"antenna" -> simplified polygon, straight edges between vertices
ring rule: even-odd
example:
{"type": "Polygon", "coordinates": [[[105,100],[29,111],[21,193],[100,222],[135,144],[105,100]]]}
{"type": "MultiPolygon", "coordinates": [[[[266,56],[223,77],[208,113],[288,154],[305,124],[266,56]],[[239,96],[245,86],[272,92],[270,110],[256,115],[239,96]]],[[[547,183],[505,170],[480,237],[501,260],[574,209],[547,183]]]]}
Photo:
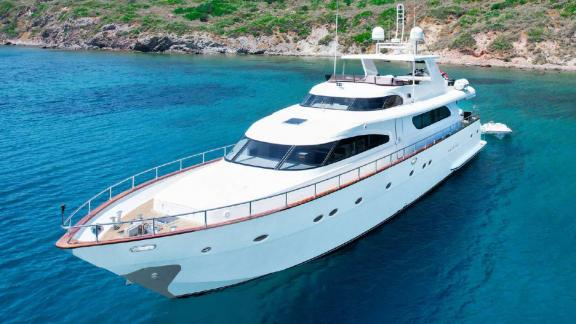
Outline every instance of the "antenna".
{"type": "Polygon", "coordinates": [[[413,10],[414,12],[413,27],[416,27],[417,16],[416,15],[416,0],[413,0],[414,7],[413,10]]]}
{"type": "Polygon", "coordinates": [[[337,56],[338,48],[338,28],[339,8],[339,0],[337,0],[336,3],[336,14],[335,23],[336,27],[335,36],[335,44],[334,55],[333,70],[333,74],[336,81],[337,56]]]}

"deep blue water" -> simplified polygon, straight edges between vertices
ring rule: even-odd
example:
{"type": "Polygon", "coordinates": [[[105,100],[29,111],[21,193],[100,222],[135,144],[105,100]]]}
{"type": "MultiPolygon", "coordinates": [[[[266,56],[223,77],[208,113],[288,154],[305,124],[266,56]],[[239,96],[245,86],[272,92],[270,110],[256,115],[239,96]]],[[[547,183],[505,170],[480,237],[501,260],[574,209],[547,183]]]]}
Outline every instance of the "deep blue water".
{"type": "Polygon", "coordinates": [[[487,138],[489,144],[473,162],[389,223],[328,256],[291,269],[215,293],[172,301],[134,285],[125,287],[123,279],[88,264],[53,246],[62,232],[59,226],[59,204],[64,202],[73,207],[114,182],[149,167],[189,154],[234,142],[253,121],[298,100],[331,69],[329,60],[261,57],[211,57],[50,51],[0,46],[0,322],[113,322],[140,321],[228,323],[380,322],[575,322],[576,314],[576,75],[443,66],[452,77],[467,77],[478,91],[478,97],[463,106],[480,110],[484,121],[494,120],[508,124],[514,131],[513,136],[502,140],[487,138]]]}

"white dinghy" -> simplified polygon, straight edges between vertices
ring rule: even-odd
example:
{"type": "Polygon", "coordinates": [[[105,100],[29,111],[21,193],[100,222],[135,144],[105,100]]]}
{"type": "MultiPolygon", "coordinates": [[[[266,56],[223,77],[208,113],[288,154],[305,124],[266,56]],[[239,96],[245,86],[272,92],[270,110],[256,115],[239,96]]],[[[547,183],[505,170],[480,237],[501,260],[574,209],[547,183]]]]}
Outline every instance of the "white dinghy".
{"type": "Polygon", "coordinates": [[[500,139],[507,135],[508,134],[512,133],[512,130],[506,125],[502,123],[498,123],[491,121],[489,122],[481,125],[481,130],[482,134],[489,134],[494,135],[498,138],[500,139]]]}

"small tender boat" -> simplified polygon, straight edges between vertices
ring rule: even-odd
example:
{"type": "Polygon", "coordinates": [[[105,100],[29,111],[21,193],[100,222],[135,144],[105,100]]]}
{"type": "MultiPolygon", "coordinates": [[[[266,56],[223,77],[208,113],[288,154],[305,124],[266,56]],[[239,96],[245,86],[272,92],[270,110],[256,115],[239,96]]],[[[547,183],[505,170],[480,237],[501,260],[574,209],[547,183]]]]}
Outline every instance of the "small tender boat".
{"type": "Polygon", "coordinates": [[[236,144],[166,163],[130,177],[104,190],[83,204],[67,217],[62,212],[62,226],[67,230],[56,245],[91,263],[168,297],[178,297],[226,287],[289,268],[325,254],[353,240],[394,216],[471,160],[487,143],[481,139],[479,115],[461,110],[458,102],[475,97],[476,91],[466,80],[448,80],[436,64],[437,56],[418,53],[418,45],[425,41],[422,29],[413,27],[408,40],[403,37],[404,9],[399,5],[396,37],[386,42],[384,30],[378,26],[373,32],[377,53],[341,56],[341,61],[358,62],[363,68],[363,75],[344,74],[327,76],[326,81],[313,87],[302,102],[283,109],[254,123],[236,144]],[[402,72],[391,74],[400,66],[404,66],[402,72]]]}
{"type": "Polygon", "coordinates": [[[502,123],[498,123],[491,121],[489,122],[481,125],[481,130],[482,134],[486,134],[493,135],[500,139],[507,135],[508,134],[512,133],[512,130],[506,125],[502,123]]]}

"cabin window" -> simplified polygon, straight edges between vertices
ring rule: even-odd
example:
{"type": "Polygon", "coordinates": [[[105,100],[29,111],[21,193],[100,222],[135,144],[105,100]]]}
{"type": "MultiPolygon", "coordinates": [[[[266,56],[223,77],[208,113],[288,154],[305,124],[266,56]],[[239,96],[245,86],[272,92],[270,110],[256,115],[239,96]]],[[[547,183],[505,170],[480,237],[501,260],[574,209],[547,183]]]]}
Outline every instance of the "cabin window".
{"type": "Polygon", "coordinates": [[[355,99],[354,104],[348,110],[355,111],[365,111],[380,110],[390,108],[396,106],[403,105],[403,97],[396,95],[387,96],[379,98],[359,99],[355,99]]]}
{"type": "Polygon", "coordinates": [[[232,149],[226,155],[226,159],[231,160],[239,153],[241,149],[245,146],[249,139],[245,137],[241,139],[240,139],[232,149]]]}
{"type": "Polygon", "coordinates": [[[323,144],[315,145],[293,146],[262,142],[244,137],[234,147],[231,152],[226,155],[226,160],[237,163],[247,165],[271,169],[292,170],[302,170],[314,168],[337,162],[361,153],[389,142],[389,135],[363,135],[323,144]]]}
{"type": "Polygon", "coordinates": [[[262,142],[251,139],[237,155],[233,161],[243,164],[260,167],[269,168],[275,168],[287,153],[291,146],[287,145],[282,145],[262,142]]]}
{"type": "Polygon", "coordinates": [[[374,98],[350,98],[332,97],[309,94],[302,102],[300,105],[305,107],[340,110],[359,111],[370,111],[386,109],[403,104],[403,97],[396,95],[392,95],[384,97],[374,98]]]}
{"type": "Polygon", "coordinates": [[[416,129],[422,129],[446,118],[450,117],[451,113],[447,107],[441,107],[436,109],[435,109],[413,117],[412,121],[416,129]]]}
{"type": "Polygon", "coordinates": [[[321,166],[325,161],[327,156],[334,145],[334,142],[325,144],[305,146],[295,146],[280,167],[283,170],[301,170],[313,168],[321,166]]]}
{"type": "Polygon", "coordinates": [[[326,164],[331,164],[361,153],[386,143],[389,141],[389,136],[385,135],[365,135],[351,138],[344,139],[339,141],[328,158],[326,164]]]}

